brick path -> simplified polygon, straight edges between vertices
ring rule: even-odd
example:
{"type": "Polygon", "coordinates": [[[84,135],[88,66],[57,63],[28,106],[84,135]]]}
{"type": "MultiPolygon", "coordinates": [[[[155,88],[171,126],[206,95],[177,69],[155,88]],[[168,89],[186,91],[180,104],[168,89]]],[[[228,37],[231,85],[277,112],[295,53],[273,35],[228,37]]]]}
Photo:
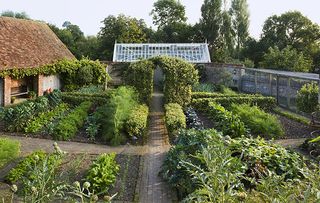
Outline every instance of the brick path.
{"type": "Polygon", "coordinates": [[[139,202],[144,203],[167,203],[172,202],[176,199],[174,194],[165,181],[161,179],[158,175],[162,164],[165,158],[165,154],[170,148],[167,132],[164,125],[163,116],[163,95],[159,93],[154,93],[151,106],[150,121],[150,125],[148,141],[147,146],[147,152],[143,159],[143,163],[141,172],[140,176],[139,191],[139,202]]]}

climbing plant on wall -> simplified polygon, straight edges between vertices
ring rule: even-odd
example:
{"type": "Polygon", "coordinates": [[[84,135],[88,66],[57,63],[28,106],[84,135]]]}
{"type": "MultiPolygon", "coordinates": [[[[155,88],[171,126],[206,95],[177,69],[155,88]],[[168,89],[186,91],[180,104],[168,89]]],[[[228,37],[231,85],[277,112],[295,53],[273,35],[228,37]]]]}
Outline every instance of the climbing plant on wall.
{"type": "Polygon", "coordinates": [[[154,69],[158,66],[162,68],[165,76],[164,79],[164,89],[165,103],[177,103],[184,106],[190,103],[191,99],[191,89],[192,85],[198,82],[198,72],[193,65],[181,59],[169,57],[160,56],[149,59],[136,62],[131,64],[126,73],[126,80],[127,84],[135,87],[140,94],[140,99],[147,103],[150,101],[153,88],[153,79],[154,69]]]}
{"type": "Polygon", "coordinates": [[[103,84],[105,81],[110,79],[103,64],[98,61],[94,61],[84,58],[80,60],[60,60],[54,63],[37,67],[33,67],[21,69],[12,69],[2,70],[0,73],[0,77],[10,76],[11,78],[18,79],[30,76],[41,75],[46,75],[44,76],[51,75],[60,74],[65,84],[76,84],[80,86],[88,84],[103,84]]]}

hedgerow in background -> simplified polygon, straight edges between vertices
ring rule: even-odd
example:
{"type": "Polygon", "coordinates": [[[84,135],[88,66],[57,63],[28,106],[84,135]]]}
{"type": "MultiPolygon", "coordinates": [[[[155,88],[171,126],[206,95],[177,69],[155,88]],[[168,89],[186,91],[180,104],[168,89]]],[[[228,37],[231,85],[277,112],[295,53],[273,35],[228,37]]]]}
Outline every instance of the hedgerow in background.
{"type": "Polygon", "coordinates": [[[130,114],[125,124],[125,127],[126,131],[130,137],[136,136],[137,137],[144,137],[145,132],[147,127],[148,116],[149,112],[149,108],[144,103],[143,105],[139,105],[134,108],[133,109],[130,114]]]}
{"type": "Polygon", "coordinates": [[[192,64],[178,58],[166,57],[160,56],[162,57],[156,57],[151,59],[156,66],[160,66],[163,70],[164,74],[164,91],[165,103],[177,103],[183,106],[188,105],[191,101],[192,85],[196,84],[199,78],[198,76],[198,72],[192,64]]]}
{"type": "Polygon", "coordinates": [[[310,113],[311,113],[317,110],[318,106],[318,102],[319,90],[318,85],[315,83],[310,83],[302,86],[302,88],[298,91],[297,98],[296,100],[298,109],[303,112],[310,113]]]}
{"type": "Polygon", "coordinates": [[[237,104],[232,104],[231,108],[233,113],[239,116],[241,120],[245,123],[246,127],[249,128],[251,133],[255,135],[259,135],[265,138],[279,138],[284,135],[284,131],[279,120],[278,120],[276,116],[267,113],[260,109],[256,106],[251,106],[247,104],[235,105],[237,104]]]}
{"type": "Polygon", "coordinates": [[[109,187],[113,185],[116,179],[116,175],[118,174],[120,168],[118,164],[116,163],[115,158],[116,155],[113,153],[109,154],[101,154],[94,163],[90,166],[90,168],[86,177],[86,180],[90,182],[92,184],[91,187],[93,189],[98,193],[105,191],[108,191],[109,187]]]}
{"type": "Polygon", "coordinates": [[[5,138],[0,138],[0,168],[10,161],[18,157],[18,156],[20,152],[20,144],[18,141],[12,140],[5,138]]]}
{"type": "Polygon", "coordinates": [[[181,106],[179,104],[175,103],[170,103],[165,105],[165,123],[170,136],[174,136],[175,133],[180,129],[185,129],[186,127],[186,117],[181,106]]]}
{"type": "Polygon", "coordinates": [[[94,116],[101,127],[99,134],[104,141],[109,142],[113,145],[118,145],[124,143],[126,138],[123,132],[125,122],[128,118],[132,110],[138,103],[138,97],[136,91],[131,87],[121,86],[111,93],[110,98],[106,104],[102,106],[97,108],[93,116],[94,116]]]}
{"type": "Polygon", "coordinates": [[[125,80],[126,84],[133,86],[136,88],[137,92],[139,92],[139,97],[140,101],[149,104],[151,100],[153,89],[153,79],[155,66],[152,61],[148,60],[142,60],[137,62],[131,63],[125,73],[125,80]]]}

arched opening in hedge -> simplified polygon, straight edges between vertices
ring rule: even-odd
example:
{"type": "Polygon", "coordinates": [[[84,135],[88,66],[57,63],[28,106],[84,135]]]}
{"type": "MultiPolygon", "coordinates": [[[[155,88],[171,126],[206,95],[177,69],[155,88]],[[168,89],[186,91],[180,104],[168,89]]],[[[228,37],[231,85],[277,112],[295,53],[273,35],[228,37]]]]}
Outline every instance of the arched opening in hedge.
{"type": "Polygon", "coordinates": [[[156,67],[162,68],[164,75],[164,81],[163,88],[165,100],[165,103],[177,103],[183,106],[187,105],[191,102],[192,85],[198,82],[198,73],[193,64],[191,64],[181,59],[163,56],[160,56],[149,59],[131,63],[127,70],[125,74],[125,80],[127,85],[135,86],[140,95],[140,100],[148,104],[150,103],[153,91],[154,71],[156,67]]]}

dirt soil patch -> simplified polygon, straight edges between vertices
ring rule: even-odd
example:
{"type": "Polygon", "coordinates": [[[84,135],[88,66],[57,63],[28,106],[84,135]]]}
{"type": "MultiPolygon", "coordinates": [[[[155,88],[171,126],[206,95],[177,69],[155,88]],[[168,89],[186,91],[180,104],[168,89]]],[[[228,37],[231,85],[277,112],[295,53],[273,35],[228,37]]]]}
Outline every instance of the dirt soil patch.
{"type": "Polygon", "coordinates": [[[283,116],[275,114],[281,123],[284,129],[285,133],[284,137],[281,138],[283,139],[287,139],[306,138],[311,138],[313,137],[309,134],[312,132],[320,129],[318,129],[314,127],[303,124],[299,122],[295,121],[283,116]]]}

